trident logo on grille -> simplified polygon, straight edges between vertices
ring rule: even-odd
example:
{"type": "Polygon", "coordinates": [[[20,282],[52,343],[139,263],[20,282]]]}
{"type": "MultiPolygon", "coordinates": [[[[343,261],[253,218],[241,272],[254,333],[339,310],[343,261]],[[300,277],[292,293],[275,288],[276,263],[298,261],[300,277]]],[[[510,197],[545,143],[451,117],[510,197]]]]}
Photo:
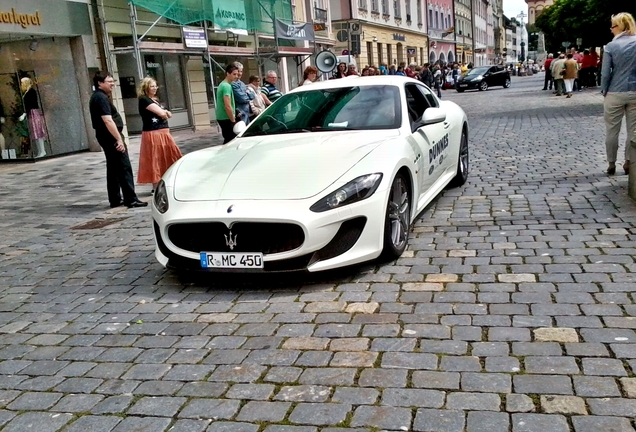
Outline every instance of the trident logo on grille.
{"type": "Polygon", "coordinates": [[[226,245],[231,249],[229,250],[233,250],[236,245],[237,247],[237,235],[235,234],[233,238],[231,230],[229,233],[229,237],[228,235],[224,235],[226,241],[226,245]]]}

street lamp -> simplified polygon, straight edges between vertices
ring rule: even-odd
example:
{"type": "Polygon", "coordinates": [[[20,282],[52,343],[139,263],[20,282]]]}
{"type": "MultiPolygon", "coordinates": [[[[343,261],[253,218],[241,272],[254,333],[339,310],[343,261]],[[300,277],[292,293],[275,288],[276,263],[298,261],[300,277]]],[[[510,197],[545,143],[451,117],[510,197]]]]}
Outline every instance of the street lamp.
{"type": "Polygon", "coordinates": [[[523,40],[524,26],[524,18],[528,16],[522,10],[517,16],[520,22],[521,26],[520,41],[521,39],[520,47],[521,45],[521,54],[519,59],[522,63],[525,59],[525,52],[524,48],[525,44],[523,40]]]}

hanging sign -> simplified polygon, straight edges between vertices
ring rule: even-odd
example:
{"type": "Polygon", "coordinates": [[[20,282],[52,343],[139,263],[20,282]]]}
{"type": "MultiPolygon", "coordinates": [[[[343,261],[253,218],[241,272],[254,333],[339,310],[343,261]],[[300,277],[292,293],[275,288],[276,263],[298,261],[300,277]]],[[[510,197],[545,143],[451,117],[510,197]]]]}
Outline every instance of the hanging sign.
{"type": "Polygon", "coordinates": [[[201,28],[183,27],[183,38],[186,48],[201,48],[205,49],[207,46],[205,34],[205,30],[201,28]]]}
{"type": "Polygon", "coordinates": [[[228,30],[232,29],[243,30],[247,30],[247,19],[244,0],[233,0],[231,1],[223,1],[215,2],[216,8],[214,15],[214,28],[217,29],[228,30]]]}
{"type": "Polygon", "coordinates": [[[309,23],[288,24],[276,19],[275,21],[276,33],[276,37],[280,39],[312,41],[315,39],[313,25],[309,23]]]}

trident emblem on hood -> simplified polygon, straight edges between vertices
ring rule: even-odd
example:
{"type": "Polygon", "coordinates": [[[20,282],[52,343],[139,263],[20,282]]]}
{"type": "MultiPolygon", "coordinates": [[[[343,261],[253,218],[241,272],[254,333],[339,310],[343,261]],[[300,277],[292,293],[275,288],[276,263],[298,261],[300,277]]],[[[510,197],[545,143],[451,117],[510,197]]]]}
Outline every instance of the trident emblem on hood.
{"type": "Polygon", "coordinates": [[[237,247],[237,235],[235,234],[233,238],[231,230],[229,233],[229,237],[228,235],[224,235],[226,241],[226,245],[231,249],[229,250],[233,250],[236,245],[237,247]]]}

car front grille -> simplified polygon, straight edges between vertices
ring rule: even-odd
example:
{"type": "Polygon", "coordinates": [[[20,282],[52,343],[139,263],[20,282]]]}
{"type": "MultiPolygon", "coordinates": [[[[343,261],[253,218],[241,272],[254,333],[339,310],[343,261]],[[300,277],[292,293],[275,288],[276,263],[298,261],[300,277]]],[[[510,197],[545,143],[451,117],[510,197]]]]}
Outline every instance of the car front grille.
{"type": "Polygon", "coordinates": [[[168,236],[171,242],[179,248],[193,252],[261,252],[265,255],[285,252],[297,249],[303,244],[305,237],[303,229],[298,225],[287,223],[263,223],[239,222],[232,225],[231,229],[227,228],[225,224],[218,222],[175,223],[168,227],[168,236]]]}

